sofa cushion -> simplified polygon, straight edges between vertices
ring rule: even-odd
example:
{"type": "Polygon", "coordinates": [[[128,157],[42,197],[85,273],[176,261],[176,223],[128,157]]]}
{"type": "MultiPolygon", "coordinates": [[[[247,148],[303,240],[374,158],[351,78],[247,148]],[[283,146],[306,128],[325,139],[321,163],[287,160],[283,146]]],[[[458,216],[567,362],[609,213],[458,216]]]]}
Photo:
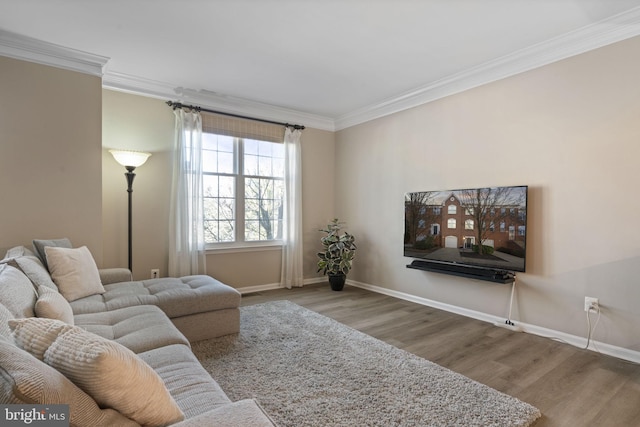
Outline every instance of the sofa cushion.
{"type": "Polygon", "coordinates": [[[9,311],[15,318],[31,317],[35,316],[33,308],[35,304],[37,296],[36,291],[30,280],[17,268],[12,265],[13,261],[8,263],[0,264],[0,301],[9,311]]]}
{"type": "Polygon", "coordinates": [[[68,302],[60,293],[45,286],[38,289],[38,297],[34,307],[36,316],[53,319],[56,319],[71,325],[75,324],[72,309],[68,302]]]}
{"type": "Polygon", "coordinates": [[[38,290],[42,285],[58,291],[58,289],[51,278],[49,271],[44,266],[38,257],[34,255],[23,255],[11,259],[31,281],[38,290]]]}
{"type": "Polygon", "coordinates": [[[57,286],[61,294],[69,301],[73,301],[77,299],[96,294],[100,294],[105,292],[101,282],[99,272],[96,264],[88,248],[85,246],[78,248],[66,248],[45,246],[44,250],[46,255],[49,271],[54,282],[57,286]]]}
{"type": "Polygon", "coordinates": [[[94,333],[102,337],[115,341],[137,353],[172,344],[179,344],[190,345],[187,339],[158,307],[147,305],[124,308],[100,313],[79,314],[75,316],[75,324],[90,332],[94,333]]]}
{"type": "Polygon", "coordinates": [[[7,340],[0,338],[0,403],[7,404],[68,404],[70,408],[70,425],[75,426],[137,426],[139,425],[112,409],[101,409],[94,400],[55,369],[38,360],[28,353],[20,349],[7,340]]]}
{"type": "Polygon", "coordinates": [[[44,266],[48,269],[48,262],[46,256],[45,247],[53,247],[72,248],[72,242],[67,238],[61,238],[59,239],[34,239],[32,242],[35,251],[37,255],[42,262],[44,266]]]}
{"type": "Polygon", "coordinates": [[[18,246],[11,248],[6,252],[5,259],[16,258],[22,256],[35,256],[35,254],[29,249],[23,246],[18,246]]]}
{"type": "Polygon", "coordinates": [[[40,328],[43,336],[50,331],[53,325],[59,328],[60,333],[52,342],[44,354],[44,362],[56,369],[93,398],[100,406],[113,408],[142,425],[167,425],[183,419],[183,414],[159,377],[149,365],[135,355],[132,351],[117,343],[103,338],[75,326],[66,325],[62,322],[50,319],[33,318],[9,321],[18,345],[28,352],[32,351],[31,341],[20,337],[25,334],[31,335],[34,329],[40,328]]]}
{"type": "Polygon", "coordinates": [[[103,285],[121,282],[133,281],[132,272],[127,268],[105,268],[103,269],[99,269],[100,279],[103,285]]]}
{"type": "Polygon", "coordinates": [[[202,366],[189,348],[183,345],[171,345],[141,353],[137,355],[155,370],[162,379],[171,394],[184,413],[186,418],[191,418],[216,407],[230,403],[230,400],[211,376],[202,366]]]}
{"type": "Polygon", "coordinates": [[[218,407],[200,415],[177,424],[173,427],[208,427],[212,426],[221,427],[275,427],[276,425],[257,402],[252,399],[245,399],[218,407]]]}
{"type": "Polygon", "coordinates": [[[240,303],[240,293],[232,287],[228,286],[209,276],[200,275],[178,278],[164,278],[118,283],[104,286],[106,293],[99,295],[93,295],[70,303],[75,314],[99,312],[137,305],[146,304],[158,306],[171,318],[185,316],[229,308],[237,308],[240,303]]]}
{"type": "Polygon", "coordinates": [[[8,324],[8,321],[14,319],[15,317],[4,305],[0,304],[0,336],[11,341],[13,341],[11,330],[8,324]]]}

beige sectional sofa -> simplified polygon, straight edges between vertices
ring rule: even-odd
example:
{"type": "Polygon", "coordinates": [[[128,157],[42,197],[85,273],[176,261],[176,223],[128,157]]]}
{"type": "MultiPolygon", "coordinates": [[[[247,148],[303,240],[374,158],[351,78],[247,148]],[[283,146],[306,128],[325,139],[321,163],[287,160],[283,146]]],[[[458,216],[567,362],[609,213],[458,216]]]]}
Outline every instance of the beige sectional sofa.
{"type": "MultiPolygon", "coordinates": [[[[273,422],[254,400],[231,401],[190,350],[190,342],[238,332],[240,293],[207,275],[132,281],[128,269],[97,270],[95,265],[88,268],[91,275],[96,269],[100,283],[81,291],[90,295],[78,297],[77,290],[80,285],[70,288],[57,264],[45,266],[37,252],[24,247],[16,247],[9,250],[0,264],[0,404],[69,404],[71,426],[126,426],[149,425],[204,426],[274,426],[273,422]]],[[[81,258],[81,248],[67,248],[54,253],[72,256],[71,264],[81,258]]],[[[53,250],[47,249],[45,260],[52,259],[53,250]]],[[[72,275],[83,267],[70,270],[72,275]]]]}

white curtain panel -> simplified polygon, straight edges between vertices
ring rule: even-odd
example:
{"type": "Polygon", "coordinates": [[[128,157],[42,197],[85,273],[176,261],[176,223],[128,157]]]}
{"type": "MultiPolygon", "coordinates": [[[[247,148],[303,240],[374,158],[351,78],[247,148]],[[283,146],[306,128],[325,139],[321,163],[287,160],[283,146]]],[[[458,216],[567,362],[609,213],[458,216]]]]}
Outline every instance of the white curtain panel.
{"type": "Polygon", "coordinates": [[[286,128],[284,141],[285,147],[285,184],[284,219],[283,248],[281,278],[281,283],[285,288],[299,287],[303,286],[303,254],[302,231],[302,192],[301,187],[302,183],[301,172],[301,130],[286,128]]]}
{"type": "Polygon", "coordinates": [[[173,161],[173,178],[170,209],[169,258],[168,272],[170,277],[178,277],[195,274],[204,274],[206,269],[204,230],[203,185],[202,160],[202,120],[199,112],[189,112],[180,108],[174,110],[176,119],[174,156],[173,161]]]}

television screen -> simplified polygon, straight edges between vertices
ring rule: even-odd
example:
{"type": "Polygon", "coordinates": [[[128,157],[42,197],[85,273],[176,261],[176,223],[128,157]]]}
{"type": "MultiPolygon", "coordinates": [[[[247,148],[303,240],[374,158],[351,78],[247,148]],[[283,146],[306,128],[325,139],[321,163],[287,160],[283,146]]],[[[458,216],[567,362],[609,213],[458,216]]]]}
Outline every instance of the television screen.
{"type": "Polygon", "coordinates": [[[510,186],[456,190],[412,192],[405,195],[405,215],[404,256],[433,262],[438,264],[479,267],[504,271],[525,272],[527,221],[527,186],[510,186]]]}

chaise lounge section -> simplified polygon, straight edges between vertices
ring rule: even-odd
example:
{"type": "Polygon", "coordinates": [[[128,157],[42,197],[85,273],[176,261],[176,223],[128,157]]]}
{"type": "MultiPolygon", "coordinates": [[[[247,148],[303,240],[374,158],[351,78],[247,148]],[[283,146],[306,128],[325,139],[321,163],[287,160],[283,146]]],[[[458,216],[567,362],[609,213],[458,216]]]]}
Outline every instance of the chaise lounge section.
{"type": "MultiPolygon", "coordinates": [[[[24,247],[11,248],[0,265],[0,402],[14,404],[70,404],[70,424],[75,426],[160,425],[197,426],[274,426],[273,422],[254,400],[232,402],[207,371],[203,368],[190,350],[190,342],[238,332],[240,293],[207,275],[132,281],[128,269],[112,269],[97,271],[101,283],[91,294],[68,301],[66,297],[78,290],[56,285],[56,265],[46,267],[36,252],[24,247]],[[112,351],[130,362],[121,369],[101,370],[101,363],[119,358],[110,358],[112,351]],[[82,356],[94,363],[89,369],[73,365],[78,357],[55,353],[65,349],[69,352],[88,352],[82,356]],[[92,390],[93,384],[112,384],[113,403],[105,404],[101,390],[92,390]],[[132,379],[129,389],[117,390],[119,378],[123,384],[132,379]],[[141,371],[149,381],[133,381],[141,371]],[[136,366],[128,375],[127,366],[136,366]],[[102,374],[108,377],[83,378],[102,374]]],[[[82,254],[81,248],[67,248],[61,253],[82,254]]]]}

